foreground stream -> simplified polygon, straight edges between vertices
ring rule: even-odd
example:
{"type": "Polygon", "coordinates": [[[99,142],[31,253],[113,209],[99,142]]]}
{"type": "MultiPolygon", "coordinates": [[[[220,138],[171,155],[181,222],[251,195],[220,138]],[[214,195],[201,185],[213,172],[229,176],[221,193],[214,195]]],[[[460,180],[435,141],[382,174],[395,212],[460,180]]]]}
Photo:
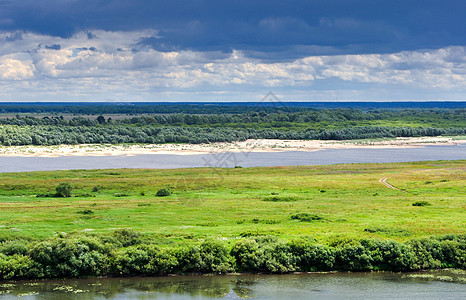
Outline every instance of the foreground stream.
{"type": "Polygon", "coordinates": [[[12,299],[19,296],[25,299],[196,299],[215,298],[236,299],[243,298],[266,299],[380,299],[465,299],[466,293],[466,271],[458,270],[445,270],[441,271],[405,273],[380,272],[376,273],[326,273],[275,275],[243,275],[207,276],[140,277],[67,280],[26,281],[14,282],[0,282],[0,299],[12,299]]]}

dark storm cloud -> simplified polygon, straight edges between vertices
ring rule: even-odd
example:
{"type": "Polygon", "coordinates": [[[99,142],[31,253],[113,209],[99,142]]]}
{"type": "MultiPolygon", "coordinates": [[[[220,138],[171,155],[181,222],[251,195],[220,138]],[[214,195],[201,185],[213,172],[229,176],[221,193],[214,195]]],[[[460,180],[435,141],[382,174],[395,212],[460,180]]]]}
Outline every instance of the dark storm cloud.
{"type": "Polygon", "coordinates": [[[248,51],[259,57],[274,59],[313,54],[358,53],[384,53],[425,48],[438,48],[451,45],[466,45],[466,0],[449,1],[425,0],[414,1],[404,0],[316,0],[312,1],[244,0],[217,1],[195,0],[184,1],[176,0],[167,1],[119,0],[44,0],[0,1],[0,31],[28,31],[67,38],[80,31],[87,31],[89,39],[94,38],[91,30],[100,29],[111,31],[122,30],[154,29],[158,31],[157,36],[143,40],[140,44],[164,51],[187,49],[202,51],[229,51],[236,49],[248,51]]]}
{"type": "Polygon", "coordinates": [[[61,45],[57,44],[52,44],[54,45],[47,45],[46,44],[45,49],[54,50],[59,50],[61,49],[61,45]]]}

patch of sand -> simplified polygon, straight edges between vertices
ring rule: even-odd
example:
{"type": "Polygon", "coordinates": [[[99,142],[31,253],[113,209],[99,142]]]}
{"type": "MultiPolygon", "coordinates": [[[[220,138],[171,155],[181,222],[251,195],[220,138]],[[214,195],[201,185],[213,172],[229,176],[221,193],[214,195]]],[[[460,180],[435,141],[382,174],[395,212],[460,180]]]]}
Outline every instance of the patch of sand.
{"type": "Polygon", "coordinates": [[[466,139],[462,139],[454,140],[449,137],[417,137],[415,138],[402,138],[378,140],[345,140],[341,141],[331,140],[269,140],[265,139],[249,140],[238,142],[228,142],[204,144],[161,144],[139,145],[124,145],[96,144],[74,145],[42,146],[4,146],[0,147],[0,156],[46,157],[67,156],[98,156],[121,155],[162,154],[173,154],[182,155],[203,154],[223,152],[268,152],[291,151],[316,151],[326,149],[372,148],[405,148],[420,147],[428,145],[453,145],[462,143],[466,143],[466,139]]]}

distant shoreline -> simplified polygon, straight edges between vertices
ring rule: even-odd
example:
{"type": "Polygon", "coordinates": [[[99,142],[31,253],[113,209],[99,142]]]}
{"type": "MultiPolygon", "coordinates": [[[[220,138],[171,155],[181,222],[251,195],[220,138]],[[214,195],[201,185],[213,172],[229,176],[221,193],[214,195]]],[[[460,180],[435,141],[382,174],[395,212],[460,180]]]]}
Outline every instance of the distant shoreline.
{"type": "Polygon", "coordinates": [[[296,151],[316,151],[328,149],[357,149],[412,148],[430,145],[453,145],[466,143],[466,137],[413,137],[407,138],[353,140],[284,140],[264,139],[248,140],[240,142],[225,142],[205,144],[101,144],[67,145],[45,146],[4,146],[0,147],[0,156],[7,157],[49,157],[72,156],[107,156],[124,155],[131,156],[136,155],[157,154],[193,155],[223,152],[273,152],[296,151]]]}

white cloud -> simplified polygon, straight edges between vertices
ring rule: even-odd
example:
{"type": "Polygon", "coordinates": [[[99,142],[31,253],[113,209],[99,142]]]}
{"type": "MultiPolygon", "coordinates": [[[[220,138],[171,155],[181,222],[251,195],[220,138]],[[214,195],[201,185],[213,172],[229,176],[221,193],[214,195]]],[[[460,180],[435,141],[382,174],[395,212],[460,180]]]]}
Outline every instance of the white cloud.
{"type": "Polygon", "coordinates": [[[11,56],[0,57],[0,79],[7,80],[24,80],[33,77],[34,73],[34,66],[28,61],[24,62],[18,59],[16,59],[11,56]]]}
{"type": "Polygon", "coordinates": [[[0,33],[0,76],[1,100],[12,99],[22,93],[29,95],[34,91],[43,98],[56,96],[74,98],[84,97],[84,100],[98,100],[105,91],[107,99],[113,95],[133,96],[139,99],[151,100],[156,95],[161,95],[169,90],[190,93],[198,92],[209,93],[242,93],[247,94],[252,90],[283,90],[290,94],[309,93],[314,90],[327,90],[327,95],[333,95],[331,90],[347,91],[348,95],[364,95],[364,89],[373,91],[376,87],[385,92],[394,87],[413,92],[424,90],[426,95],[435,91],[444,91],[444,95],[461,95],[466,88],[466,47],[449,47],[435,50],[415,51],[386,54],[318,56],[307,57],[288,62],[266,62],[246,56],[243,52],[235,50],[228,56],[217,53],[186,51],[162,52],[139,45],[142,39],[156,35],[156,31],[117,32],[93,31],[94,38],[89,39],[87,32],[81,32],[68,39],[39,35],[31,33],[0,33]],[[27,81],[29,85],[17,83],[17,87],[11,87],[11,80],[27,81]],[[357,88],[347,89],[348,85],[358,85],[359,93],[354,92],[357,88]],[[19,38],[12,39],[13,35],[19,38]]]}

